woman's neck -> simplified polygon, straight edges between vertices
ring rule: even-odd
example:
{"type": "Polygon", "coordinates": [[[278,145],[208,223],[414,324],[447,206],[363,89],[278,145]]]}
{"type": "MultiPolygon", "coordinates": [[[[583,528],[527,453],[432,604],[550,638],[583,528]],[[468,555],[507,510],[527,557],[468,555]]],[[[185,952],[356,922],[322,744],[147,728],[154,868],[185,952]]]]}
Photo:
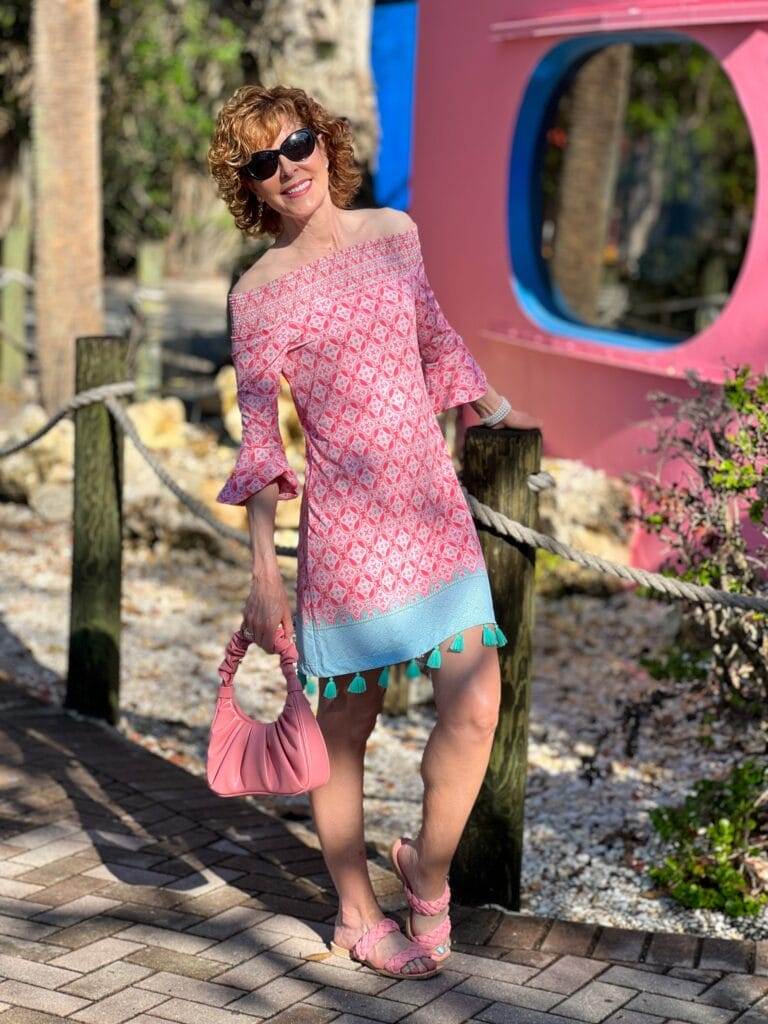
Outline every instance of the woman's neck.
{"type": "Polygon", "coordinates": [[[341,210],[331,204],[331,209],[327,212],[319,208],[306,222],[284,221],[283,230],[272,247],[277,249],[290,247],[294,253],[308,259],[345,248],[352,242],[358,225],[357,218],[353,213],[341,210]]]}

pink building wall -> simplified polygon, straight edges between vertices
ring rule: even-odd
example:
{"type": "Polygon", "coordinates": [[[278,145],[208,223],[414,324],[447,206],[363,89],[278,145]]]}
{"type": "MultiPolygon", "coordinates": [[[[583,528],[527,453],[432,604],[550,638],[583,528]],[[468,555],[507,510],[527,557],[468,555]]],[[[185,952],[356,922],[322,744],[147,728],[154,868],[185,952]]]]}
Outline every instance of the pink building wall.
{"type": "MultiPolygon", "coordinates": [[[[687,394],[684,370],[693,366],[708,380],[722,381],[727,363],[748,362],[754,370],[765,370],[768,348],[768,192],[765,181],[768,156],[768,3],[588,3],[573,5],[552,0],[546,6],[526,0],[419,0],[413,141],[412,214],[419,225],[429,279],[446,314],[484,366],[493,385],[515,406],[537,414],[544,422],[543,447],[546,455],[579,459],[615,475],[652,467],[638,447],[652,440],[646,425],[652,410],[645,396],[653,389],[687,394]],[[508,204],[510,153],[520,106],[532,72],[553,46],[576,35],[668,27],[687,34],[717,57],[731,81],[751,131],[758,176],[753,225],[739,276],[719,319],[698,335],[663,351],[641,351],[549,332],[531,320],[516,299],[510,250],[508,204]]],[[[662,552],[653,539],[636,530],[632,545],[632,563],[654,568],[662,552]]],[[[478,422],[470,408],[468,423],[478,422]]]]}

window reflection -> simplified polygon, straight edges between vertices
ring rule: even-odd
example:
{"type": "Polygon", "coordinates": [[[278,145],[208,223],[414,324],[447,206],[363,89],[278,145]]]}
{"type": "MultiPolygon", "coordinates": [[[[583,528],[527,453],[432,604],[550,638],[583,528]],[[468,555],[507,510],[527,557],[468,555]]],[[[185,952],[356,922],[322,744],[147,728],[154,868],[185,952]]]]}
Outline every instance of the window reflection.
{"type": "Polygon", "coordinates": [[[705,328],[719,315],[736,280],[748,240],[755,195],[755,160],[748,127],[730,82],[716,59],[695,42],[644,45],[614,44],[592,53],[565,80],[543,131],[541,165],[542,210],[541,255],[548,269],[552,305],[559,314],[581,323],[671,341],[683,340],[705,328]]]}

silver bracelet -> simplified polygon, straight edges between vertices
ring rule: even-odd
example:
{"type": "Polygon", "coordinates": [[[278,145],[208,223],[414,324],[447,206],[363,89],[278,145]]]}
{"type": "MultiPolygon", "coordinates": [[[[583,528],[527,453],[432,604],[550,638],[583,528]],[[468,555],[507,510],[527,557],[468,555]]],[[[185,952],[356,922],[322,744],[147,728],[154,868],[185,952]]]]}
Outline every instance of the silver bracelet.
{"type": "Polygon", "coordinates": [[[497,409],[492,413],[481,419],[481,423],[486,426],[492,426],[504,419],[511,410],[511,405],[505,397],[501,395],[501,401],[497,409]]]}

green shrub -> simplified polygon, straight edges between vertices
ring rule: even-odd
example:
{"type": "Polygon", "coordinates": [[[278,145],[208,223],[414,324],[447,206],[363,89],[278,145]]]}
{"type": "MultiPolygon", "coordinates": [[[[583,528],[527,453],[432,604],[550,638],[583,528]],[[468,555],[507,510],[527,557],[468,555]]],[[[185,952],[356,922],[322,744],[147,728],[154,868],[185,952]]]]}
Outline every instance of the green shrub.
{"type": "Polygon", "coordinates": [[[661,651],[657,657],[640,657],[639,662],[648,672],[651,677],[657,680],[674,680],[680,682],[688,682],[707,679],[708,667],[711,654],[708,650],[696,649],[690,649],[678,644],[672,644],[661,651]]]}
{"type": "Polygon", "coordinates": [[[648,875],[685,907],[721,910],[730,916],[755,916],[768,900],[765,876],[756,873],[754,864],[764,858],[768,835],[768,766],[749,759],[736,766],[724,780],[700,780],[681,806],[656,808],[649,813],[656,832],[673,847],[661,865],[649,868],[648,875]]]}
{"type": "MultiPolygon", "coordinates": [[[[702,380],[693,369],[685,372],[691,395],[682,397],[657,392],[648,394],[656,409],[656,445],[648,450],[659,457],[657,474],[643,473],[635,478],[640,490],[639,508],[630,513],[665,544],[668,553],[659,571],[700,585],[765,597],[768,589],[768,373],[752,373],[748,365],[730,368],[722,385],[702,380]],[[681,468],[675,480],[662,479],[661,469],[670,462],[681,468]]],[[[687,615],[706,636],[711,655],[707,665],[707,684],[719,697],[723,709],[762,719],[768,698],[768,614],[726,606],[693,603],[687,615]]]]}

